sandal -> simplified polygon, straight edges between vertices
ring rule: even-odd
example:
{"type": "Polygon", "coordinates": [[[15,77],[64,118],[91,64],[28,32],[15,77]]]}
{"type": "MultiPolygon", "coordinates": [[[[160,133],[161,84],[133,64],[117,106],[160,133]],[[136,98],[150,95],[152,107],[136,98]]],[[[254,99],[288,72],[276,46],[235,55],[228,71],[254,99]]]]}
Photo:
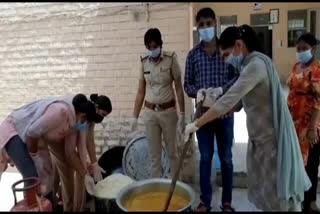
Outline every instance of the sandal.
{"type": "Polygon", "coordinates": [[[220,207],[223,213],[224,212],[235,212],[235,209],[230,205],[232,204],[226,203],[222,206],[220,206],[220,207]]]}
{"type": "Polygon", "coordinates": [[[196,209],[195,208],[194,212],[209,212],[211,209],[211,207],[207,207],[203,202],[200,202],[200,203],[196,209]]]}

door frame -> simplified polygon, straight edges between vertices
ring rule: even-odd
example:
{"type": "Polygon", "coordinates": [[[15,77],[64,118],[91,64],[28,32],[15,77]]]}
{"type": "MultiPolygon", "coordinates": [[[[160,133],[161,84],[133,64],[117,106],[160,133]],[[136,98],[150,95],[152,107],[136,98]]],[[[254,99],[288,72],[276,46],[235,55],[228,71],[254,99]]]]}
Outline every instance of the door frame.
{"type": "Polygon", "coordinates": [[[271,59],[273,59],[274,50],[273,49],[273,25],[271,24],[261,24],[259,25],[249,25],[253,28],[258,27],[268,27],[269,30],[271,30],[271,36],[272,36],[271,41],[271,50],[272,54],[271,55],[271,59]],[[270,28],[271,26],[271,29],[270,28]]]}

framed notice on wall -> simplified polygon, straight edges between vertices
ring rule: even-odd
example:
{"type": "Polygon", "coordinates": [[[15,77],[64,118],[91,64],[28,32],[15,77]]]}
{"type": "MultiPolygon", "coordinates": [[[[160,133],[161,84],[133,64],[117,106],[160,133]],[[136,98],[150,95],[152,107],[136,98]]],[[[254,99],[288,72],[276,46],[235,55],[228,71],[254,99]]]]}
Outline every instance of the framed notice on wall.
{"type": "Polygon", "coordinates": [[[279,9],[271,9],[270,12],[270,24],[278,24],[279,22],[279,9]]]}

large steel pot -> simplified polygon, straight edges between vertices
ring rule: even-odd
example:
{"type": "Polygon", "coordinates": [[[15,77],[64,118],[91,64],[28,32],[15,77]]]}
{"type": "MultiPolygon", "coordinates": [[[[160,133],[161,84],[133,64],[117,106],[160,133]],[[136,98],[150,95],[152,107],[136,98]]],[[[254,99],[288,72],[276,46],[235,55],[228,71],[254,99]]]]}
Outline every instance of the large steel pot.
{"type": "MultiPolygon", "coordinates": [[[[129,141],[123,153],[122,163],[124,174],[128,176],[137,181],[148,179],[152,178],[151,172],[152,174],[151,161],[151,155],[149,143],[147,137],[142,133],[137,133],[134,138],[129,141]]],[[[170,167],[167,150],[163,147],[162,147],[161,170],[161,178],[168,178],[170,171],[170,167]]]]}
{"type": "MultiPolygon", "coordinates": [[[[123,211],[128,212],[124,205],[125,201],[132,197],[134,197],[138,195],[139,194],[150,192],[165,191],[169,193],[169,191],[171,183],[171,179],[157,178],[153,178],[155,179],[149,179],[142,181],[136,182],[125,187],[121,190],[117,196],[116,201],[117,204],[119,208],[123,211]]],[[[195,194],[192,188],[188,185],[184,183],[178,181],[176,185],[175,194],[181,195],[187,198],[189,198],[189,203],[185,205],[185,207],[180,210],[176,211],[179,212],[187,212],[192,211],[192,205],[194,202],[195,198],[195,194]]]]}

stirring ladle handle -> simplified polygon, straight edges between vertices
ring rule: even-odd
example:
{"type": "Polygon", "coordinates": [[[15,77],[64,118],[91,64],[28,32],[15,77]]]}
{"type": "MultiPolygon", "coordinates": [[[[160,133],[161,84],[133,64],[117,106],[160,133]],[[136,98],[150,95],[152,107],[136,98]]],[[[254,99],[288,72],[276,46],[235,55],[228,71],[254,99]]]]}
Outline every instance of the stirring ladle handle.
{"type": "MultiPolygon", "coordinates": [[[[164,212],[167,212],[170,203],[175,189],[176,184],[180,171],[181,168],[184,160],[184,158],[188,150],[190,144],[190,140],[192,136],[192,134],[190,134],[189,139],[185,144],[183,150],[182,154],[180,158],[178,166],[171,183],[169,195],[167,200],[165,206],[164,212]]],[[[193,121],[199,117],[200,115],[200,110],[202,106],[203,101],[201,101],[198,105],[196,109],[195,116],[194,114],[194,119],[193,121]]],[[[205,95],[204,93],[204,97],[205,99],[205,95]]]]}

